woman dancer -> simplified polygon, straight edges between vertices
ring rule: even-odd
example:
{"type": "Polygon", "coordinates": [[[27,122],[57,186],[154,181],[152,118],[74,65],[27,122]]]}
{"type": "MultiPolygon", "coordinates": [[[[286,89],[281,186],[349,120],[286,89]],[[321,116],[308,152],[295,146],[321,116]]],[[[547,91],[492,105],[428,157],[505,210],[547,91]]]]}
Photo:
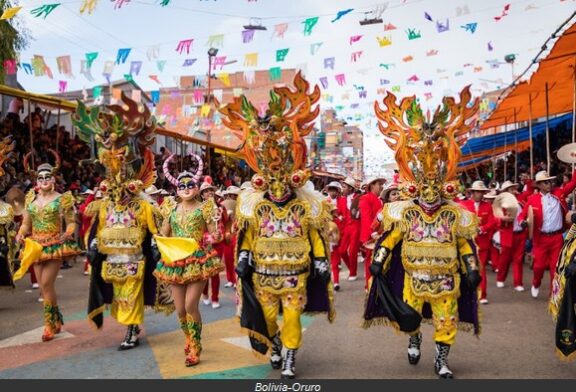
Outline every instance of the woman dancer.
{"type": "Polygon", "coordinates": [[[217,223],[220,218],[213,200],[202,203],[198,198],[199,190],[198,184],[200,180],[203,165],[200,157],[193,155],[198,160],[198,168],[195,174],[185,171],[179,174],[177,180],[169,173],[168,164],[175,155],[171,155],[164,163],[163,170],[166,177],[177,189],[178,203],[172,198],[166,198],[162,205],[164,220],[161,233],[164,237],[157,237],[156,241],[163,258],[157,265],[154,275],[160,280],[170,283],[177,314],[186,339],[185,352],[185,366],[193,366],[199,363],[202,349],[201,342],[202,320],[199,308],[199,303],[203,289],[208,279],[223,270],[224,266],[208,239],[220,240],[221,234],[217,229],[217,223]],[[192,239],[193,241],[181,241],[184,239],[192,239]],[[182,249],[187,249],[184,256],[182,249]]]}
{"type": "MultiPolygon", "coordinates": [[[[20,243],[29,235],[31,239],[42,246],[39,256],[32,261],[35,274],[38,280],[44,301],[44,331],[42,335],[42,341],[49,341],[53,339],[55,334],[59,333],[64,322],[58,306],[55,288],[55,281],[64,259],[79,254],[80,250],[74,239],[75,228],[74,205],[74,199],[70,191],[60,195],[55,189],[55,176],[60,164],[60,159],[56,151],[50,150],[56,159],[56,167],[47,163],[41,164],[36,171],[36,187],[27,193],[23,221],[15,240],[20,243]]],[[[24,166],[28,172],[31,172],[28,165],[31,153],[27,153],[24,159],[24,166]]]]}

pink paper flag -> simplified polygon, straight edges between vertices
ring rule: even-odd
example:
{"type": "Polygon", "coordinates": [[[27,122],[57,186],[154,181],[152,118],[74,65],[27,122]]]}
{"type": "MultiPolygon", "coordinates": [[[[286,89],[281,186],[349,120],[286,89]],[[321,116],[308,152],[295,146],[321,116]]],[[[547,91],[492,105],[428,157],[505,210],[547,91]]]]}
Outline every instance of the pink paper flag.
{"type": "Polygon", "coordinates": [[[349,40],[349,44],[352,45],[352,44],[357,42],[364,36],[362,35],[353,35],[355,36],[351,36],[349,40]]]}
{"type": "Polygon", "coordinates": [[[16,74],[17,70],[17,66],[16,61],[15,59],[9,59],[4,61],[4,68],[6,75],[11,75],[16,74]]]}
{"type": "Polygon", "coordinates": [[[337,74],[336,76],[335,74],[335,79],[340,86],[346,85],[345,74],[337,74]]]}
{"type": "Polygon", "coordinates": [[[62,93],[66,91],[67,83],[67,81],[65,81],[61,80],[60,82],[59,80],[59,92],[62,93]]]}

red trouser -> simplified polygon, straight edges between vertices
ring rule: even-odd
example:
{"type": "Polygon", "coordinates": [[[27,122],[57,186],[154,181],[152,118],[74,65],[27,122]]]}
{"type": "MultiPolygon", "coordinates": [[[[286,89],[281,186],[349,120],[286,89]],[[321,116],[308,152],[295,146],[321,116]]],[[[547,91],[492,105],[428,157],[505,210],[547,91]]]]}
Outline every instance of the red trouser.
{"type": "Polygon", "coordinates": [[[493,245],[491,243],[489,253],[489,258],[488,258],[492,263],[492,271],[499,270],[500,258],[501,257],[500,253],[497,248],[493,245]]]}
{"type": "Polygon", "coordinates": [[[489,249],[482,249],[478,248],[478,255],[480,263],[481,281],[480,285],[481,291],[481,299],[487,299],[487,285],[486,270],[488,257],[489,253],[489,249]]]}
{"type": "Polygon", "coordinates": [[[365,289],[369,288],[368,287],[368,284],[371,277],[370,271],[370,267],[372,260],[372,250],[365,250],[363,254],[364,258],[365,281],[365,289]]]}
{"type": "Polygon", "coordinates": [[[236,274],[234,268],[234,252],[236,241],[236,236],[233,236],[229,244],[224,244],[223,249],[223,255],[225,266],[226,275],[227,281],[231,283],[236,284],[236,274]]]}
{"type": "Polygon", "coordinates": [[[336,244],[331,251],[330,259],[333,278],[333,283],[335,284],[339,284],[339,277],[340,265],[339,267],[341,257],[339,249],[340,244],[336,244]]]}
{"type": "Polygon", "coordinates": [[[546,269],[549,268],[550,272],[550,281],[553,282],[557,262],[563,243],[563,237],[561,233],[550,235],[540,235],[538,241],[534,241],[533,246],[533,254],[534,258],[533,269],[533,280],[532,285],[537,288],[540,287],[542,278],[546,269]]]}
{"type": "Polygon", "coordinates": [[[359,228],[357,224],[350,224],[344,228],[342,236],[340,240],[339,252],[342,259],[348,268],[350,272],[350,276],[354,277],[357,276],[358,254],[360,247],[359,235],[360,233],[359,228]]]}
{"type": "Polygon", "coordinates": [[[500,255],[498,268],[497,281],[500,282],[505,282],[507,277],[509,267],[511,262],[513,267],[513,283],[514,287],[523,286],[523,263],[525,251],[525,246],[527,235],[525,231],[521,232],[513,233],[512,242],[512,247],[502,247],[502,251],[500,255]]]}
{"type": "MultiPolygon", "coordinates": [[[[219,298],[220,278],[219,274],[215,274],[217,275],[212,276],[206,284],[204,288],[203,293],[206,297],[208,294],[208,286],[211,285],[211,302],[219,302],[219,298]]],[[[219,243],[214,245],[214,249],[216,250],[218,257],[222,258],[224,251],[224,243],[219,243]]]]}

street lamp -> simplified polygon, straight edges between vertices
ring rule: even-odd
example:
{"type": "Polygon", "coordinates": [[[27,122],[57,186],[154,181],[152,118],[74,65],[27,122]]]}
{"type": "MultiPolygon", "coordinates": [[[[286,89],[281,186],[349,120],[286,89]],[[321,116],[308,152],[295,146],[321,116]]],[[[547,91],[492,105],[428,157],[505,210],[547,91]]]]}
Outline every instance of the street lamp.
{"type": "MultiPolygon", "coordinates": [[[[207,77],[208,75],[207,93],[206,97],[205,104],[210,105],[212,100],[211,99],[211,90],[212,68],[212,61],[214,57],[218,54],[218,48],[211,47],[207,52],[208,56],[208,64],[209,64],[207,77]]],[[[210,150],[211,150],[210,146],[211,142],[211,127],[209,127],[207,131],[207,143],[208,143],[206,151],[206,155],[208,170],[208,175],[211,176],[211,155],[210,150]]]]}

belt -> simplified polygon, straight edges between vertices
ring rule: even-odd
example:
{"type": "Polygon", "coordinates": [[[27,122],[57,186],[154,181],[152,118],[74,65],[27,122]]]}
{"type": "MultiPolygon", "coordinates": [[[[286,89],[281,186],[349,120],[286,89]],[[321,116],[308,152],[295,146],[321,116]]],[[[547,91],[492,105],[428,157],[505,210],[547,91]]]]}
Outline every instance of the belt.
{"type": "Polygon", "coordinates": [[[562,234],[563,232],[562,228],[561,230],[559,230],[551,232],[541,232],[541,235],[550,236],[557,234],[562,234]]]}
{"type": "Polygon", "coordinates": [[[523,233],[525,231],[523,230],[519,230],[517,231],[513,231],[514,235],[515,234],[523,233]]]}

